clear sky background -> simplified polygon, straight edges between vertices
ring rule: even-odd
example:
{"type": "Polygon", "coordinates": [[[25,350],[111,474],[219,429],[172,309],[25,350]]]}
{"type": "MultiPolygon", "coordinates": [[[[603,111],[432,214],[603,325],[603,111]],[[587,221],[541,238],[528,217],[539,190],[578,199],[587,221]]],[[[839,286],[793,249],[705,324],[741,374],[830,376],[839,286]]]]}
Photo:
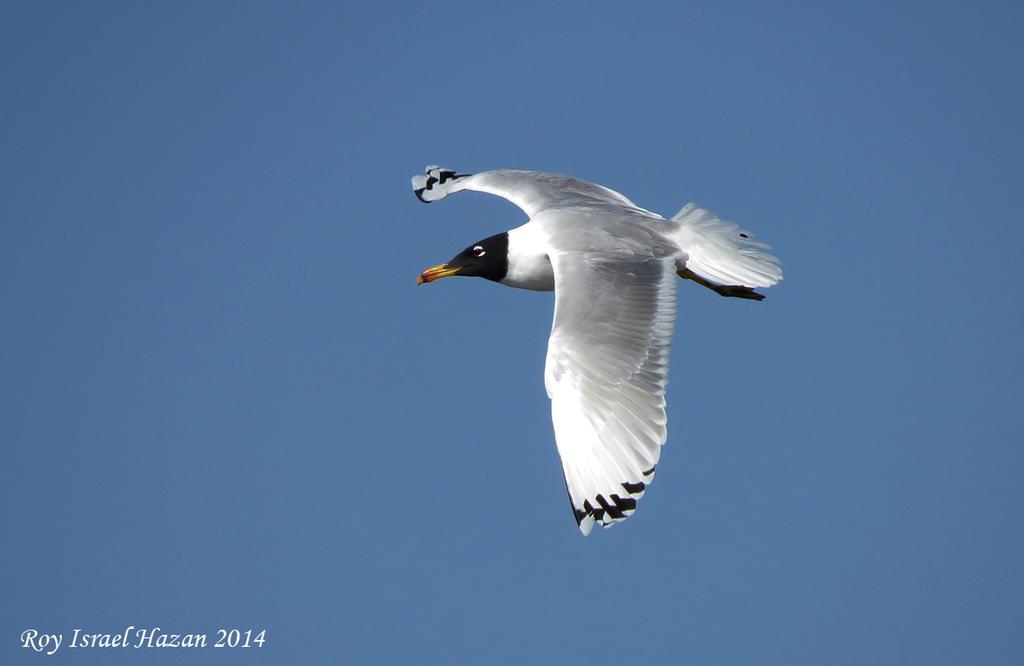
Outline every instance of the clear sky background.
{"type": "Polygon", "coordinates": [[[563,3],[149,3],[5,2],[0,9],[0,419],[3,534],[0,662],[81,664],[366,663],[1019,664],[1024,653],[1021,247],[1023,12],[1019,3],[563,3]],[[553,297],[464,278],[416,288],[417,273],[480,238],[522,223],[523,213],[500,199],[469,193],[426,207],[413,198],[407,179],[430,162],[468,171],[515,166],[568,173],[618,189],[643,206],[670,215],[691,199],[753,230],[782,257],[787,279],[761,303],[727,299],[683,282],[669,389],[669,437],[656,480],[630,521],[582,538],[569,512],[541,378],[553,297]],[[214,635],[217,628],[267,629],[266,647],[246,651],[72,651],[47,658],[17,648],[21,630],[120,632],[127,624],[214,635]]]}

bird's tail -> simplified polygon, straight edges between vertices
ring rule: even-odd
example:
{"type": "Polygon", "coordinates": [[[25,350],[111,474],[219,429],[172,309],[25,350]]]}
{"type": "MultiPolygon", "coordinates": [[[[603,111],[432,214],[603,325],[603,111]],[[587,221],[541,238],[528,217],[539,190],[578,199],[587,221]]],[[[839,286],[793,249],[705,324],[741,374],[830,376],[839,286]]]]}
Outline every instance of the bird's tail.
{"type": "Polygon", "coordinates": [[[720,285],[731,285],[745,287],[769,287],[784,279],[779,259],[769,252],[770,246],[753,239],[753,235],[733,223],[721,220],[715,214],[692,203],[688,203],[672,219],[678,226],[672,235],[687,256],[685,263],[680,262],[677,267],[680,271],[687,270],[698,277],[720,285]]]}

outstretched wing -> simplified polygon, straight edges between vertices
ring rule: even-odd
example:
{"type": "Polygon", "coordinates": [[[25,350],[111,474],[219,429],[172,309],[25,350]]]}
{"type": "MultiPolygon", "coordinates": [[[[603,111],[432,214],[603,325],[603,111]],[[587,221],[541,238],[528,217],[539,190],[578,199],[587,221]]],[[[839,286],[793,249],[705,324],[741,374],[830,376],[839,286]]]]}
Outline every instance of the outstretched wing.
{"type": "Polygon", "coordinates": [[[465,190],[484,192],[502,197],[519,207],[531,218],[546,209],[588,206],[626,208],[640,210],[624,195],[603,186],[565,176],[543,172],[507,169],[488,171],[475,174],[458,174],[453,170],[435,166],[428,166],[424,175],[413,176],[412,183],[415,194],[421,201],[428,203],[442,199],[455,192],[465,190]]]}
{"type": "Polygon", "coordinates": [[[545,384],[552,403],[552,417],[568,493],[579,528],[586,536],[596,522],[606,527],[631,515],[651,479],[667,436],[665,400],[670,345],[676,316],[675,270],[673,256],[658,256],[653,250],[646,256],[628,252],[563,251],[551,256],[555,280],[555,313],[546,359],[545,384]]]}

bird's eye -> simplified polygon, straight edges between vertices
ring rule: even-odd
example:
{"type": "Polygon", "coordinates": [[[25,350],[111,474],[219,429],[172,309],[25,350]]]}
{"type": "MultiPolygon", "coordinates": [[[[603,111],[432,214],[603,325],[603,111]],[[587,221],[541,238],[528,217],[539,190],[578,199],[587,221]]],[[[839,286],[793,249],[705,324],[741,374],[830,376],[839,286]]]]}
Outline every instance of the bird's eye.
{"type": "Polygon", "coordinates": [[[483,256],[486,252],[482,246],[474,246],[471,251],[474,256],[479,257],[483,256]]]}

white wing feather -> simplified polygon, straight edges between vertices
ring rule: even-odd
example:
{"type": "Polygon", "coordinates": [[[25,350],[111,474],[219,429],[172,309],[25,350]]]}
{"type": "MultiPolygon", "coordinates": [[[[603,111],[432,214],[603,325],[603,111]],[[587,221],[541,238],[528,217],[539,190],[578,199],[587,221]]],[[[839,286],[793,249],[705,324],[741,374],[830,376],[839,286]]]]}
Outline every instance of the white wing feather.
{"type": "Polygon", "coordinates": [[[667,435],[665,403],[669,352],[676,314],[674,257],[664,257],[565,252],[551,256],[555,278],[555,313],[545,369],[545,384],[552,403],[552,419],[568,492],[580,530],[587,535],[595,522],[606,527],[631,515],[652,477],[667,435]]]}
{"type": "Polygon", "coordinates": [[[471,174],[458,174],[453,170],[435,166],[427,166],[425,174],[412,177],[413,188],[420,200],[428,203],[439,200],[455,192],[469,190],[492,194],[504,198],[519,207],[531,218],[545,210],[553,208],[579,207],[588,205],[639,209],[624,195],[603,186],[566,176],[543,172],[507,169],[495,170],[471,174]]]}

